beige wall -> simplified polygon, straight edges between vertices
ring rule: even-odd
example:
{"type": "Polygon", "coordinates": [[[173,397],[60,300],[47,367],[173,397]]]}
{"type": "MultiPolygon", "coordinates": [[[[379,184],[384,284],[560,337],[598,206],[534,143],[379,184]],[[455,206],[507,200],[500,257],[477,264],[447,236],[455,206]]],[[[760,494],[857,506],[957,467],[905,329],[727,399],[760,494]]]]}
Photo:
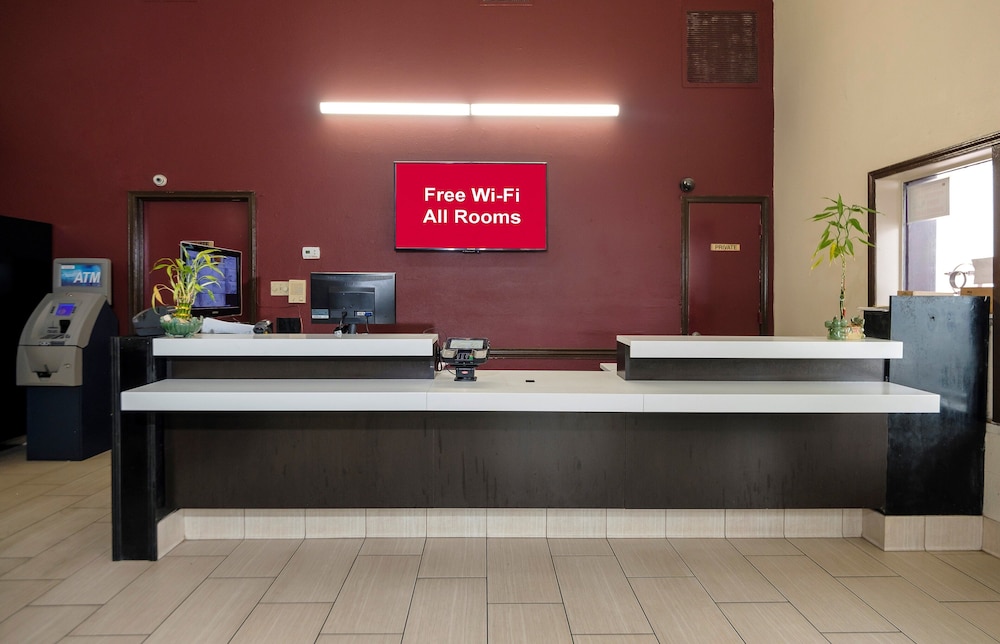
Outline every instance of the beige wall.
{"type": "MultiPolygon", "coordinates": [[[[806,218],[826,206],[822,198],[842,193],[846,201],[866,205],[868,172],[1000,130],[1000,52],[995,31],[1000,22],[1000,1],[991,0],[774,0],[775,77],[774,282],[775,335],[822,335],[822,322],[836,314],[839,271],[825,265],[810,271],[810,258],[822,228],[806,218]]],[[[848,311],[867,304],[867,262],[862,253],[848,268],[848,311]]]]}

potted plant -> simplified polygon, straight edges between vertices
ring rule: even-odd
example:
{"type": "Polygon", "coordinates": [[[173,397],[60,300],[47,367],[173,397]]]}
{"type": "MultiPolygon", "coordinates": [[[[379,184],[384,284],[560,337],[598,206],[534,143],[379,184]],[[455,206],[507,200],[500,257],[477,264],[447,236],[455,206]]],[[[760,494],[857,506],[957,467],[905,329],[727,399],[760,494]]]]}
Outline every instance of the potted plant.
{"type": "Polygon", "coordinates": [[[202,318],[192,316],[192,307],[199,293],[207,293],[214,301],[214,293],[207,287],[219,283],[217,276],[223,276],[222,272],[217,266],[219,259],[210,248],[192,255],[187,248],[182,248],[181,257],[173,258],[165,257],[157,260],[151,271],[164,270],[166,274],[166,282],[154,285],[152,293],[152,305],[155,311],[158,305],[167,308],[166,313],[160,317],[160,322],[166,334],[173,337],[187,337],[199,331],[202,323],[202,318]]]}
{"type": "Polygon", "coordinates": [[[829,339],[839,340],[863,338],[863,319],[860,315],[848,320],[846,315],[845,302],[847,259],[855,257],[855,243],[873,247],[868,240],[869,234],[858,219],[863,215],[876,214],[874,210],[858,205],[846,205],[839,193],[836,199],[825,197],[831,204],[822,211],[811,216],[811,221],[820,222],[825,224],[819,243],[813,253],[813,269],[826,259],[832,264],[839,263],[841,271],[839,302],[837,316],[825,322],[829,339]]]}

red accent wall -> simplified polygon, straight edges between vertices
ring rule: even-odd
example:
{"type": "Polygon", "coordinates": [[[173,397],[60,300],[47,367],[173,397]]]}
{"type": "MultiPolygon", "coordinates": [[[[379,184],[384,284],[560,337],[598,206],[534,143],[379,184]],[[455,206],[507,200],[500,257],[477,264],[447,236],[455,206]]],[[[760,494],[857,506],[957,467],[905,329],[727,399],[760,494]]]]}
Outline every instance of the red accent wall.
{"type": "Polygon", "coordinates": [[[253,190],[257,195],[259,317],[308,316],[308,308],[269,295],[270,280],[307,279],[310,271],[397,271],[399,323],[432,325],[442,336],[483,335],[497,347],[612,347],[617,333],[678,333],[680,328],[680,178],[693,176],[700,195],[771,195],[773,179],[772,18],[771,0],[630,0],[537,0],[533,7],[481,7],[476,0],[376,0],[361,2],[242,0],[107,0],[90,3],[41,1],[3,4],[0,50],[0,214],[54,223],[54,254],[111,257],[114,268],[114,308],[127,330],[127,192],[154,189],[152,175],[165,173],[169,190],[253,190]],[[549,250],[537,253],[482,253],[398,252],[393,249],[393,163],[397,160],[540,161],[548,163],[549,250]],[[747,88],[690,88],[681,82],[686,9],[736,9],[760,12],[761,84],[747,88]],[[617,102],[622,116],[607,120],[357,117],[321,116],[320,100],[410,100],[472,102],[617,102]],[[304,245],[322,247],[320,261],[301,260],[304,245]]]}

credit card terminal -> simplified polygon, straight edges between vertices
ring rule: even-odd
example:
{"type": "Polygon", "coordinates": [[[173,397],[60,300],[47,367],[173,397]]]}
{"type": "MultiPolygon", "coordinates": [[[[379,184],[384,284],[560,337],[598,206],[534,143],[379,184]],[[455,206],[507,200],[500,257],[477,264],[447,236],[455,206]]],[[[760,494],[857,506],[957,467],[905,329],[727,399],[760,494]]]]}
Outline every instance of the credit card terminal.
{"type": "Polygon", "coordinates": [[[485,338],[448,338],[440,352],[442,362],[455,368],[456,372],[456,381],[475,381],[475,367],[486,362],[488,358],[489,348],[489,341],[485,338]]]}

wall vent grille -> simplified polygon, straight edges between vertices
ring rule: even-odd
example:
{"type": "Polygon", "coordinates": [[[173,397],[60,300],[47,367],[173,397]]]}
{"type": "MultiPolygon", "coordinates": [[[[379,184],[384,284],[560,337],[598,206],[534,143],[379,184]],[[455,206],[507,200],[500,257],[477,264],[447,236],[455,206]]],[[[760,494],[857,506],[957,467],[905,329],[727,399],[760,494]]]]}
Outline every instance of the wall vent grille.
{"type": "Polygon", "coordinates": [[[698,86],[743,85],[753,85],[759,82],[757,13],[741,11],[689,11],[687,15],[687,25],[685,49],[685,84],[698,86]]]}

